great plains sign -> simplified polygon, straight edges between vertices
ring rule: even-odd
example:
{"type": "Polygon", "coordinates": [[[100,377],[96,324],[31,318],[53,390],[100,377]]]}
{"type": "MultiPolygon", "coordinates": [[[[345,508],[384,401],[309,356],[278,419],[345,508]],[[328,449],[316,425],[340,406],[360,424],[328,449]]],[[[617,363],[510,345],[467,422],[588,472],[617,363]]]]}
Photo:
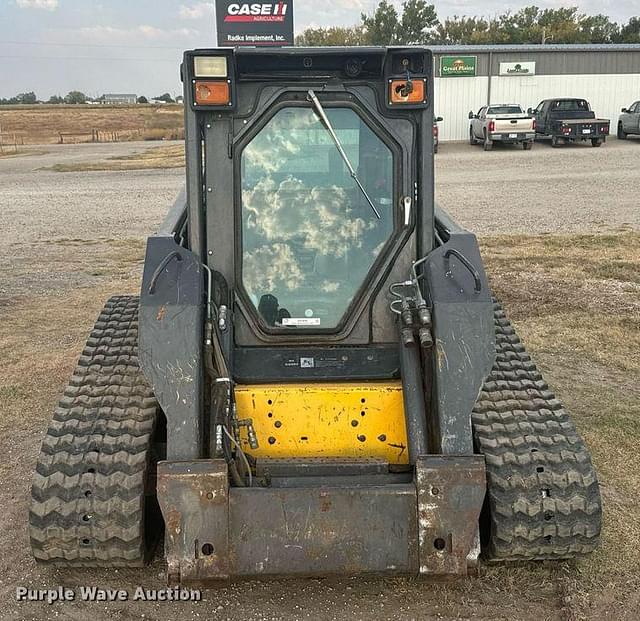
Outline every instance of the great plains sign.
{"type": "Polygon", "coordinates": [[[524,62],[501,62],[499,65],[499,74],[502,76],[522,76],[535,75],[535,62],[524,62]]]}
{"type": "Polygon", "coordinates": [[[293,0],[275,0],[271,2],[240,2],[232,0],[216,0],[216,20],[218,45],[226,47],[252,46],[256,47],[265,46],[275,47],[294,45],[293,0]]]}
{"type": "Polygon", "coordinates": [[[440,77],[454,77],[475,76],[476,74],[477,56],[440,56],[440,77]]]}

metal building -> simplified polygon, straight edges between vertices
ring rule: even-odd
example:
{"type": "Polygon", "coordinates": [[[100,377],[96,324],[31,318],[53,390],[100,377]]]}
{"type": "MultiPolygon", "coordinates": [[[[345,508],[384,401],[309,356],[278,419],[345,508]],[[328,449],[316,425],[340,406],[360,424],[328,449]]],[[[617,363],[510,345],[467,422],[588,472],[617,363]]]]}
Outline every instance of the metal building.
{"type": "Polygon", "coordinates": [[[468,113],[488,103],[520,103],[525,110],[529,107],[535,108],[542,99],[557,97],[577,97],[589,100],[598,117],[610,119],[613,134],[621,109],[640,99],[640,44],[616,45],[571,45],[437,46],[430,48],[434,51],[436,114],[444,117],[444,122],[440,124],[440,140],[467,140],[469,130],[468,113]]]}
{"type": "Polygon", "coordinates": [[[100,103],[104,104],[117,105],[131,105],[137,103],[137,98],[136,94],[104,94],[100,99],[100,103]]]}

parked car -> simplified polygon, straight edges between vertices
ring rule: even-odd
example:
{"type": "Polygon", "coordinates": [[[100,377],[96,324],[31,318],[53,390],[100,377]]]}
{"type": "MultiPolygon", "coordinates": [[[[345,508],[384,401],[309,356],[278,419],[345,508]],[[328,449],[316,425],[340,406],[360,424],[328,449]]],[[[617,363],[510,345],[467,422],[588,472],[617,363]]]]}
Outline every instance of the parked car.
{"type": "Polygon", "coordinates": [[[557,147],[562,143],[591,140],[592,146],[599,148],[609,134],[610,121],[606,119],[598,119],[586,100],[577,98],[560,98],[544,100],[540,102],[535,110],[527,110],[536,117],[536,138],[541,139],[551,139],[552,147],[557,147]]]}
{"type": "Polygon", "coordinates": [[[470,125],[469,134],[469,142],[473,145],[482,143],[485,151],[491,150],[494,141],[499,141],[503,143],[521,144],[525,150],[530,149],[535,137],[535,128],[533,119],[523,111],[519,104],[496,104],[481,107],[477,114],[469,112],[470,125]]]}
{"type": "Polygon", "coordinates": [[[439,132],[438,123],[443,121],[443,117],[439,116],[434,118],[433,127],[433,150],[434,154],[438,153],[439,143],[439,132]]]}
{"type": "Polygon", "coordinates": [[[622,108],[617,127],[617,137],[622,140],[627,138],[628,135],[633,134],[640,135],[640,101],[637,101],[627,108],[622,108]]]}

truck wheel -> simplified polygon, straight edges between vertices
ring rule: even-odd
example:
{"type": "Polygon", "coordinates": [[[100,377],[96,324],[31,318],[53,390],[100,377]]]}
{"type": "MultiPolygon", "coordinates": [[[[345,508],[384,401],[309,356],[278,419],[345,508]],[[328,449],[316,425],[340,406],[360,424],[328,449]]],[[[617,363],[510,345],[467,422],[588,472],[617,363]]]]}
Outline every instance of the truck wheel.
{"type": "Polygon", "coordinates": [[[553,135],[551,141],[551,146],[554,148],[556,148],[560,146],[560,140],[557,136],[553,135]]]}
{"type": "Polygon", "coordinates": [[[627,134],[623,129],[622,123],[618,123],[617,132],[617,138],[620,140],[624,140],[627,138],[627,134]]]}
{"type": "Polygon", "coordinates": [[[523,149],[524,150],[531,150],[533,143],[532,141],[525,141],[522,143],[523,149]]]}
{"type": "Polygon", "coordinates": [[[478,141],[475,136],[473,132],[473,130],[470,126],[469,135],[469,144],[472,145],[477,145],[478,143],[478,141]]]}
{"type": "Polygon", "coordinates": [[[595,147],[600,147],[602,143],[602,140],[598,138],[593,138],[595,139],[591,139],[592,146],[595,147]]]}
{"type": "Polygon", "coordinates": [[[493,142],[488,138],[486,133],[485,132],[483,146],[484,151],[490,151],[492,150],[493,142]]]}

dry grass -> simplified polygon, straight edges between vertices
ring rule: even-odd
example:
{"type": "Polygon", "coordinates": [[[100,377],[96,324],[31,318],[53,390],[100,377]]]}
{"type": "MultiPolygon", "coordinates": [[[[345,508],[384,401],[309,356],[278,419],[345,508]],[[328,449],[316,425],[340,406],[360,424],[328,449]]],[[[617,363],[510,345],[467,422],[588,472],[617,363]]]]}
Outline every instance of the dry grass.
{"type": "Polygon", "coordinates": [[[106,160],[82,162],[69,164],[56,164],[46,169],[58,172],[112,171],[178,168],[185,166],[184,145],[172,145],[149,149],[145,151],[126,156],[114,156],[106,160]]]}
{"type": "Polygon", "coordinates": [[[482,239],[481,246],[496,296],[502,300],[518,331],[554,389],[571,413],[592,454],[600,479],[604,505],[603,546],[594,555],[578,563],[576,573],[563,576],[563,589],[575,619],[591,618],[640,619],[640,548],[640,461],[637,456],[640,443],[640,242],[640,234],[628,232],[619,235],[583,236],[496,237],[482,239]]]}
{"type": "MultiPolygon", "coordinates": [[[[640,614],[640,463],[637,456],[640,443],[640,343],[638,266],[640,262],[640,233],[605,236],[499,237],[482,239],[481,245],[495,293],[502,300],[524,341],[560,398],[565,402],[592,452],[601,483],[605,512],[603,547],[588,559],[566,564],[534,564],[484,568],[482,577],[449,587],[431,587],[415,581],[400,579],[385,582],[387,588],[414,598],[414,590],[433,589],[434,604],[457,611],[454,618],[472,616],[473,605],[496,612],[494,618],[531,619],[538,601],[540,610],[557,609],[557,616],[541,615],[539,619],[638,621],[640,614]]],[[[15,483],[16,472],[29,472],[52,405],[63,387],[103,300],[113,294],[138,291],[138,268],[145,247],[140,240],[96,240],[66,239],[55,242],[72,253],[87,247],[87,254],[104,247],[99,263],[89,266],[104,272],[96,284],[40,299],[29,298],[4,309],[0,329],[0,435],[6,456],[0,471],[14,501],[24,504],[25,481],[15,483]]],[[[26,544],[10,543],[12,557],[30,566],[26,544]]]]}
{"type": "Polygon", "coordinates": [[[16,151],[13,146],[4,146],[3,151],[0,155],[0,159],[4,159],[28,156],[39,155],[44,155],[48,153],[48,151],[41,149],[36,149],[22,146],[18,146],[16,151]]]}
{"type": "Polygon", "coordinates": [[[47,144],[59,142],[59,133],[83,133],[83,135],[65,138],[65,142],[90,142],[92,129],[100,132],[106,142],[117,137],[117,141],[145,140],[184,139],[183,107],[179,105],[146,105],[124,106],[76,105],[35,105],[33,106],[3,106],[0,110],[0,124],[3,132],[15,134],[26,144],[47,144]]]}

